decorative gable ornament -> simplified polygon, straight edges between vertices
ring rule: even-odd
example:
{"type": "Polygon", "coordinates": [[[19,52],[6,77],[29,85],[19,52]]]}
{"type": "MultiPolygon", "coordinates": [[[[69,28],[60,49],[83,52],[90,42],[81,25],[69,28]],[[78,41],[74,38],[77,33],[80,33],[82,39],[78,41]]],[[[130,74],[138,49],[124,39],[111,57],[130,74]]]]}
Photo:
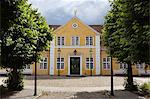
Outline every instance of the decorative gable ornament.
{"type": "Polygon", "coordinates": [[[77,28],[78,26],[78,24],[77,23],[73,23],[72,26],[73,28],[77,28]]]}

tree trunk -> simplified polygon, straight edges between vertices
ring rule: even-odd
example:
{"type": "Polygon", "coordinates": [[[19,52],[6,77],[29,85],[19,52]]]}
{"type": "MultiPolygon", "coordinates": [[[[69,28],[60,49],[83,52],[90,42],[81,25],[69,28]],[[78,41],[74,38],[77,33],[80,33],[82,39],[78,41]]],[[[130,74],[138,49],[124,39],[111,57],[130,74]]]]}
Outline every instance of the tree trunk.
{"type": "Polygon", "coordinates": [[[128,64],[127,75],[128,79],[127,77],[127,83],[126,87],[128,90],[132,90],[133,86],[133,81],[132,68],[131,62],[126,63],[128,64]]]}

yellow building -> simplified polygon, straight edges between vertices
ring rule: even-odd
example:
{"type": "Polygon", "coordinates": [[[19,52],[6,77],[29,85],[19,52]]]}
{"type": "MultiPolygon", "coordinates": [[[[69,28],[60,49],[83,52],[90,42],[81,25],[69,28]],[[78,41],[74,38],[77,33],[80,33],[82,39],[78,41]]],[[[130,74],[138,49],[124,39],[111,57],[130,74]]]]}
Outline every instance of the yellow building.
{"type": "MultiPolygon", "coordinates": [[[[61,26],[59,25],[49,25],[51,26],[49,27],[54,29],[54,36],[55,36],[52,42],[51,43],[50,50],[42,52],[42,57],[41,61],[37,65],[37,74],[40,75],[110,75],[110,67],[111,69],[110,60],[110,56],[109,58],[106,52],[106,49],[103,44],[103,42],[101,38],[101,32],[102,26],[100,25],[88,25],[84,23],[79,19],[77,17],[73,17],[72,19],[65,24],[61,26]]],[[[113,59],[112,64],[113,62],[114,74],[123,74],[125,73],[125,69],[128,65],[121,63],[117,62],[117,59],[113,59]]],[[[133,66],[133,75],[135,75],[150,74],[150,68],[146,71],[145,72],[144,65],[145,64],[139,65],[141,64],[136,64],[138,65],[133,66]]],[[[24,74],[34,74],[34,64],[30,65],[32,66],[26,66],[26,69],[24,70],[24,74]]],[[[1,75],[2,71],[0,71],[1,75]]]]}

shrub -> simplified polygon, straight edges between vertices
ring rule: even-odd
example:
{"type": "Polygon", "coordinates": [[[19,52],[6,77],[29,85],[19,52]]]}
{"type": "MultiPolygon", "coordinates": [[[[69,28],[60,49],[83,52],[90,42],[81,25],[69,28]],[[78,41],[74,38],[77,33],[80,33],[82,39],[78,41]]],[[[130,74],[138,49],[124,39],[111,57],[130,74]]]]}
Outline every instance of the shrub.
{"type": "Polygon", "coordinates": [[[8,73],[8,78],[9,79],[5,80],[6,85],[8,89],[8,90],[13,91],[21,91],[23,88],[23,76],[20,70],[16,72],[12,71],[8,73]]]}
{"type": "Polygon", "coordinates": [[[4,85],[0,85],[0,96],[3,96],[8,93],[8,87],[7,89],[4,85]]]}
{"type": "Polygon", "coordinates": [[[144,95],[150,95],[150,82],[146,83],[145,83],[140,86],[140,90],[143,94],[144,95]]]}

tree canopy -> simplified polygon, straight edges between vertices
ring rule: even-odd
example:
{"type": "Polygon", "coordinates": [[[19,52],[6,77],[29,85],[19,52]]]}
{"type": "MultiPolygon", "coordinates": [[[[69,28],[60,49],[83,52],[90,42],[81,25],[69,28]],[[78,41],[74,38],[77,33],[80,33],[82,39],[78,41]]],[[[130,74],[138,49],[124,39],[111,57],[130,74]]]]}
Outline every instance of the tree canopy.
{"type": "Polygon", "coordinates": [[[27,64],[31,64],[34,60],[35,62],[35,49],[38,52],[45,50],[48,48],[49,48],[50,42],[52,39],[52,30],[50,30],[48,25],[45,20],[37,10],[32,8],[31,6],[32,5],[27,3],[27,0],[3,0],[2,5],[2,19],[4,24],[5,24],[2,28],[1,34],[2,44],[2,66],[5,67],[13,68],[16,67],[21,69],[27,64]],[[38,42],[38,47],[37,45],[38,42]]]}
{"type": "Polygon", "coordinates": [[[3,68],[10,68],[9,74],[8,75],[8,79],[4,82],[6,83],[9,90],[22,90],[23,88],[23,84],[22,80],[23,80],[22,74],[22,70],[24,69],[26,65],[31,64],[39,59],[40,53],[40,52],[45,50],[49,48],[50,46],[50,42],[53,38],[52,33],[53,31],[51,30],[46,22],[45,18],[41,16],[41,15],[37,10],[32,8],[30,3],[29,5],[27,1],[28,0],[1,0],[1,4],[2,6],[0,10],[1,14],[2,25],[0,33],[1,38],[2,42],[1,49],[1,63],[3,68]]]}
{"type": "Polygon", "coordinates": [[[111,56],[116,57],[119,61],[124,62],[130,61],[133,63],[145,63],[150,64],[150,56],[149,58],[150,52],[149,53],[150,47],[150,35],[149,16],[149,4],[150,4],[148,0],[140,1],[142,0],[131,0],[133,1],[127,0],[113,0],[115,1],[111,2],[111,9],[107,15],[105,19],[104,28],[103,30],[104,34],[104,38],[105,44],[108,48],[109,50],[111,47],[111,56]]]}

